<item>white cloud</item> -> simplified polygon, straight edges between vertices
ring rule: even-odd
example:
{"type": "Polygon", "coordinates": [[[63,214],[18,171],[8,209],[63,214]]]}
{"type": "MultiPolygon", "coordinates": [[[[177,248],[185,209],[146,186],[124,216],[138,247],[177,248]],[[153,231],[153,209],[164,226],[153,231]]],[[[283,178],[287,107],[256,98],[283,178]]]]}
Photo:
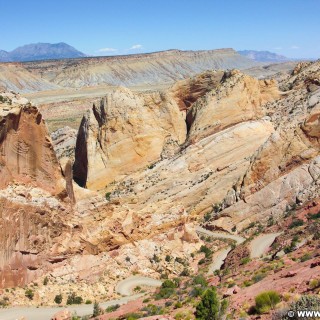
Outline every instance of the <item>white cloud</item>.
{"type": "Polygon", "coordinates": [[[135,44],[137,45],[133,45],[129,50],[136,50],[141,49],[144,47],[140,44],[135,44]]]}
{"type": "Polygon", "coordinates": [[[289,48],[291,49],[300,49],[300,47],[295,45],[294,45],[289,48]]]}
{"type": "Polygon", "coordinates": [[[102,48],[97,51],[99,52],[114,52],[118,51],[118,49],[112,48],[102,48]]]}

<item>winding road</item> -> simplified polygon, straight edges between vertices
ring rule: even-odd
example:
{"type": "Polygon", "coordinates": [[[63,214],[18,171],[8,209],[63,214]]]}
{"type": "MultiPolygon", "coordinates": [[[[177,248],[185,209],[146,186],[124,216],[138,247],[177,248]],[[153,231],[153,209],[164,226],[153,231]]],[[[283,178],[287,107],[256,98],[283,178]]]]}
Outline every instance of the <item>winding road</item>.
{"type": "MultiPolygon", "coordinates": [[[[50,320],[54,314],[61,310],[68,309],[71,313],[76,312],[78,316],[83,316],[92,314],[93,308],[93,304],[89,305],[75,305],[64,307],[16,307],[0,310],[0,320],[16,320],[23,317],[27,320],[50,320]]],[[[121,305],[139,298],[144,295],[143,293],[137,294],[133,294],[133,289],[138,286],[143,286],[160,287],[162,282],[159,280],[141,276],[131,276],[119,282],[115,288],[116,292],[124,296],[122,298],[101,303],[100,304],[101,307],[106,308],[109,306],[117,304],[121,305]]],[[[260,257],[281,233],[263,234],[259,236],[250,243],[251,258],[256,258],[260,257]]],[[[212,263],[209,267],[208,275],[212,275],[213,272],[220,269],[232,248],[230,246],[220,250],[214,254],[212,263]]],[[[195,229],[197,233],[216,238],[221,238],[234,240],[238,244],[243,243],[246,239],[240,236],[219,232],[213,232],[198,226],[195,229]]]]}
{"type": "MultiPolygon", "coordinates": [[[[27,320],[47,320],[51,319],[53,315],[59,311],[67,309],[72,312],[70,313],[76,312],[78,316],[83,316],[87,315],[92,314],[93,310],[93,305],[85,305],[75,305],[63,307],[16,307],[5,309],[0,309],[0,320],[15,320],[19,319],[23,317],[27,320]]],[[[119,282],[116,288],[116,292],[126,297],[122,297],[122,298],[105,302],[99,303],[101,307],[106,308],[110,306],[118,304],[121,305],[133,300],[137,299],[144,295],[143,293],[137,294],[132,294],[133,289],[137,286],[146,286],[157,287],[161,286],[162,282],[158,280],[146,277],[138,276],[132,276],[119,282]]]]}
{"type": "Polygon", "coordinates": [[[133,292],[133,289],[138,286],[148,286],[157,287],[161,286],[162,282],[159,280],[153,279],[148,277],[136,276],[131,276],[119,282],[115,288],[116,292],[124,296],[131,296],[133,292]]]}
{"type": "MultiPolygon", "coordinates": [[[[268,234],[264,234],[259,236],[250,242],[250,258],[258,258],[262,256],[265,252],[272,244],[274,241],[281,233],[272,233],[268,234]]],[[[212,275],[216,270],[220,270],[227,256],[232,249],[230,246],[220,250],[214,254],[213,258],[213,262],[209,265],[208,275],[212,275]]],[[[195,229],[197,233],[205,235],[216,238],[221,238],[234,240],[238,245],[244,242],[246,239],[238,235],[234,235],[226,233],[218,232],[213,232],[209,230],[203,228],[198,225],[195,229]]]]}
{"type": "Polygon", "coordinates": [[[238,245],[239,244],[243,243],[246,239],[238,235],[235,235],[227,233],[217,232],[213,232],[209,230],[203,228],[199,226],[196,226],[195,229],[197,233],[203,234],[211,237],[218,238],[230,239],[236,241],[238,245]]]}
{"type": "Polygon", "coordinates": [[[251,258],[258,258],[262,256],[265,252],[272,244],[274,241],[281,233],[271,233],[269,234],[264,234],[259,236],[253,240],[251,241],[250,246],[251,258]]]}
{"type": "MultiPolygon", "coordinates": [[[[87,315],[92,314],[93,310],[93,304],[89,305],[83,304],[85,305],[76,305],[60,307],[14,307],[6,309],[0,309],[0,320],[17,320],[22,318],[28,320],[50,320],[56,312],[63,310],[68,310],[72,313],[76,312],[78,316],[83,316],[87,315]]],[[[136,294],[129,297],[124,297],[119,299],[113,300],[108,301],[103,303],[99,303],[101,307],[106,308],[110,306],[118,304],[121,305],[133,300],[140,298],[144,294],[136,294]]]]}

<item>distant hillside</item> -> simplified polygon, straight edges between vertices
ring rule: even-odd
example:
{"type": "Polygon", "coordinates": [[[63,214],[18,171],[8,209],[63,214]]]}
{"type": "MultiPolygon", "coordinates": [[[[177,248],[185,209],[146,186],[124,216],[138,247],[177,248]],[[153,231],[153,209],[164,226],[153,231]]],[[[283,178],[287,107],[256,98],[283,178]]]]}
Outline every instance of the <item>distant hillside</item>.
{"type": "Polygon", "coordinates": [[[56,44],[44,43],[29,44],[17,48],[11,52],[7,52],[3,50],[0,50],[0,62],[17,62],[43,60],[53,59],[76,58],[85,57],[85,54],[77,50],[71,46],[65,43],[61,42],[56,44]]]}
{"type": "Polygon", "coordinates": [[[152,85],[164,83],[171,83],[175,81],[189,77],[206,70],[221,69],[244,69],[253,67],[259,64],[246,57],[242,56],[232,49],[220,49],[216,50],[190,51],[172,50],[159,52],[121,56],[103,57],[95,57],[79,59],[52,61],[30,62],[24,63],[23,66],[31,73],[62,87],[70,87],[75,88],[87,86],[94,86],[103,84],[129,86],[144,85],[152,85]]]}
{"type": "Polygon", "coordinates": [[[239,54],[255,61],[260,62],[279,62],[290,61],[291,59],[281,55],[267,51],[266,51],[244,50],[242,51],[238,51],[239,54]]]}

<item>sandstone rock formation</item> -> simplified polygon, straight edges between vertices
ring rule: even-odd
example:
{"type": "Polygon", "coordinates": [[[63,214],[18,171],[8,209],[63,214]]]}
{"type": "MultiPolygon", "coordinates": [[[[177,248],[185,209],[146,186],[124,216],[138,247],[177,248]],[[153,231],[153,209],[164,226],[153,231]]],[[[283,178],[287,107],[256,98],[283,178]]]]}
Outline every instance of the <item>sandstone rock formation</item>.
{"type": "Polygon", "coordinates": [[[56,214],[65,212],[70,202],[63,176],[44,122],[38,110],[25,99],[11,93],[1,92],[0,115],[0,227],[2,231],[0,235],[0,267],[1,271],[0,286],[10,286],[21,285],[41,275],[42,271],[38,271],[40,262],[49,257],[40,255],[50,248],[53,240],[65,230],[62,216],[55,216],[56,214]]]}
{"type": "Polygon", "coordinates": [[[263,115],[262,105],[275,99],[279,96],[275,82],[269,81],[260,81],[244,75],[237,71],[231,72],[207,72],[193,79],[185,80],[176,84],[165,93],[135,94],[127,89],[119,89],[100,102],[100,107],[94,106],[92,111],[83,118],[78,134],[74,170],[74,178],[80,185],[95,189],[103,187],[122,176],[146,167],[161,158],[171,157],[178,152],[181,145],[186,142],[189,144],[227,128],[246,121],[260,119],[263,115]]]}
{"type": "Polygon", "coordinates": [[[179,110],[178,105],[164,94],[156,93],[143,95],[133,93],[128,89],[120,88],[113,93],[109,95],[98,104],[94,104],[93,109],[83,117],[78,134],[75,154],[74,175],[75,180],[82,186],[94,189],[98,189],[104,187],[118,177],[148,166],[159,159],[165,144],[182,144],[186,135],[184,112],[179,110]]]}
{"type": "Polygon", "coordinates": [[[15,181],[39,187],[54,194],[60,193],[63,188],[61,179],[62,177],[56,156],[53,149],[50,137],[48,136],[46,128],[41,115],[35,107],[28,103],[21,105],[17,99],[11,94],[2,94],[2,102],[0,112],[0,151],[0,174],[1,178],[0,183],[0,188],[4,188],[11,183],[15,181]]]}

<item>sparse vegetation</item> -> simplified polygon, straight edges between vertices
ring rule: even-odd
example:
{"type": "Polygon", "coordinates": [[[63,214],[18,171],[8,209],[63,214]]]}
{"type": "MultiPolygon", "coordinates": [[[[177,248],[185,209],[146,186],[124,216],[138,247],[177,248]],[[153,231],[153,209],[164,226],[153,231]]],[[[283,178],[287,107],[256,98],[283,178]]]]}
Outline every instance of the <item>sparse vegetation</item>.
{"type": "Polygon", "coordinates": [[[75,296],[77,295],[73,292],[69,294],[67,298],[67,305],[76,304],[81,304],[83,302],[83,298],[79,296],[75,296]]]}
{"type": "Polygon", "coordinates": [[[48,277],[45,277],[43,281],[43,285],[47,285],[49,281],[48,277]]]}
{"type": "Polygon", "coordinates": [[[107,201],[110,201],[111,192],[106,192],[105,197],[107,201]]]}
{"type": "Polygon", "coordinates": [[[260,314],[266,313],[275,308],[276,304],[280,302],[280,298],[279,294],[275,291],[267,291],[260,293],[255,299],[255,310],[260,314]]]}
{"type": "Polygon", "coordinates": [[[61,304],[62,300],[63,299],[62,294],[59,294],[55,296],[54,301],[56,304],[61,304]]]}
{"type": "Polygon", "coordinates": [[[31,289],[26,289],[25,291],[25,295],[29,300],[33,300],[34,294],[33,290],[31,289]]]}
{"type": "Polygon", "coordinates": [[[304,224],[303,220],[299,219],[295,219],[297,220],[293,220],[291,224],[289,225],[289,229],[292,229],[303,225],[304,224]]]}

